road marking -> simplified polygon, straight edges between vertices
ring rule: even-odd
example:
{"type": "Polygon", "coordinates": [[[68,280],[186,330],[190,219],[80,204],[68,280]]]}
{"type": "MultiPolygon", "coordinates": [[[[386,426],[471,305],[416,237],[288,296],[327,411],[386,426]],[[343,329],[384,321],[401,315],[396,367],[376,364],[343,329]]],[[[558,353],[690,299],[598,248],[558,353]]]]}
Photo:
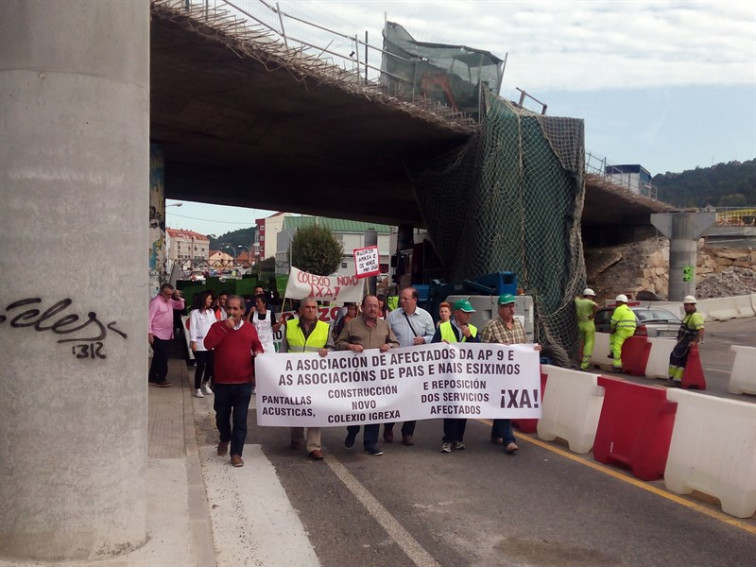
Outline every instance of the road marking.
{"type": "MultiPolygon", "coordinates": [[[[571,460],[585,465],[598,471],[623,481],[661,497],[709,516],[722,522],[750,533],[756,535],[756,525],[748,522],[711,509],[656,487],[646,482],[627,475],[598,463],[593,462],[568,451],[554,446],[539,439],[517,433],[516,438],[540,447],[571,460]]],[[[481,422],[492,425],[492,420],[480,419],[481,422]]]]}
{"type": "Polygon", "coordinates": [[[332,471],[393,539],[406,555],[419,567],[440,567],[439,563],[434,559],[408,531],[403,528],[398,520],[348,471],[344,465],[331,455],[326,455],[325,461],[332,471]]]}

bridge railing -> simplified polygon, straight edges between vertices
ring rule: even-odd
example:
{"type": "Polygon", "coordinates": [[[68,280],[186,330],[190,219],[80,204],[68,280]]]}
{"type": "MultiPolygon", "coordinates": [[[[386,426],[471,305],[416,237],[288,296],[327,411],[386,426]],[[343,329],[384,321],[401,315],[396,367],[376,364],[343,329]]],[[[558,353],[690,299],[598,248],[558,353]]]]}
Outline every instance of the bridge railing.
{"type": "Polygon", "coordinates": [[[711,210],[716,213],[716,224],[726,226],[752,226],[756,225],[756,207],[711,207],[711,210]]]}
{"type": "Polygon", "coordinates": [[[644,195],[657,200],[657,189],[649,182],[647,183],[640,180],[638,176],[633,174],[627,174],[607,173],[607,168],[615,164],[608,162],[607,158],[586,152],[585,159],[585,172],[600,177],[607,183],[618,186],[638,194],[644,195]]]}
{"type": "MultiPolygon", "coordinates": [[[[419,91],[416,82],[388,71],[382,64],[384,56],[406,64],[417,65],[417,61],[406,59],[382,49],[382,35],[379,31],[373,35],[379,38],[381,47],[374,45],[367,30],[362,34],[348,35],[312,21],[330,19],[342,28],[352,25],[336,16],[319,11],[310,3],[290,2],[284,11],[278,2],[272,3],[262,0],[179,0],[182,6],[196,14],[198,10],[208,17],[222,11],[264,29],[269,40],[280,42],[287,49],[318,59],[343,70],[342,80],[378,89],[389,95],[418,104],[426,104],[436,106],[449,106],[425,98],[419,91]],[[389,93],[386,81],[381,81],[382,76],[391,78],[393,87],[389,93]]],[[[463,112],[454,112],[449,108],[449,114],[472,118],[463,112]]]]}

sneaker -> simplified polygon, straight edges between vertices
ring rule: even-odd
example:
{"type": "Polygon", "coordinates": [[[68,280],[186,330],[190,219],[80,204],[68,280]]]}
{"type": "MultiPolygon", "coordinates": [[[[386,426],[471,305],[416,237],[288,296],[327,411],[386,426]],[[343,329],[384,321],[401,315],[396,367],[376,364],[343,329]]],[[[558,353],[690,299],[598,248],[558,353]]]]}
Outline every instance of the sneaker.
{"type": "Polygon", "coordinates": [[[491,442],[492,444],[503,445],[503,438],[501,437],[491,437],[491,442]]]}
{"type": "Polygon", "coordinates": [[[517,450],[518,452],[519,448],[517,444],[513,442],[509,442],[505,448],[505,452],[508,454],[514,454],[517,450]]]}
{"type": "Polygon", "coordinates": [[[242,467],[244,466],[244,462],[241,457],[240,455],[232,455],[230,461],[233,467],[242,467]]]}
{"type": "Polygon", "coordinates": [[[442,443],[441,450],[440,448],[441,453],[451,453],[452,449],[452,447],[450,443],[442,443]]]}
{"type": "Polygon", "coordinates": [[[213,391],[210,387],[209,383],[205,382],[202,386],[202,390],[205,395],[213,395],[213,391]]]}
{"type": "Polygon", "coordinates": [[[371,447],[367,447],[365,448],[365,452],[373,456],[380,456],[384,454],[378,447],[373,446],[371,447]]]}
{"type": "Polygon", "coordinates": [[[199,388],[198,387],[195,391],[194,396],[198,398],[204,398],[204,396],[201,389],[199,388]]]}
{"type": "Polygon", "coordinates": [[[347,436],[345,440],[344,444],[347,449],[349,449],[353,448],[357,434],[356,432],[348,432],[347,436]]]}
{"type": "Polygon", "coordinates": [[[458,442],[454,442],[453,447],[454,450],[463,450],[466,448],[465,447],[464,443],[457,441],[458,442]]]}
{"type": "Polygon", "coordinates": [[[220,441],[217,447],[217,455],[220,456],[224,456],[228,453],[229,443],[230,442],[224,442],[220,441]]]}

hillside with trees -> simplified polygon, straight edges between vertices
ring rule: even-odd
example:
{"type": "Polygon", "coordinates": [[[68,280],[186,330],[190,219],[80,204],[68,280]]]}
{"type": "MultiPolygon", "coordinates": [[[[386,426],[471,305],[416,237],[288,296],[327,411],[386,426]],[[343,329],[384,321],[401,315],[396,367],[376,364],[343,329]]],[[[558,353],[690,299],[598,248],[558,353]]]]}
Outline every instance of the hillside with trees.
{"type": "Polygon", "coordinates": [[[736,207],[756,205],[756,159],[744,162],[734,161],[727,163],[721,163],[708,168],[698,168],[677,173],[660,174],[653,177],[652,184],[657,190],[657,198],[680,208],[713,206],[718,207],[736,207]]]}
{"type": "Polygon", "coordinates": [[[212,234],[208,235],[210,242],[210,250],[219,250],[231,247],[235,249],[240,245],[246,249],[250,248],[254,242],[256,226],[240,229],[228,232],[216,237],[212,234]]]}

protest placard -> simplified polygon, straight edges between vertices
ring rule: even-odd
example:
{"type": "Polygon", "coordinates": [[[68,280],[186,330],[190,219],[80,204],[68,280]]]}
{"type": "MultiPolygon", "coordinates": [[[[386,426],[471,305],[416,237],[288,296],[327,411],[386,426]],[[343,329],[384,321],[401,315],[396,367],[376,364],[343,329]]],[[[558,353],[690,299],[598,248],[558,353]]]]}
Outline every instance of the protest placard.
{"type": "Polygon", "coordinates": [[[353,250],[355,269],[355,274],[357,278],[363,278],[380,274],[380,268],[378,246],[370,246],[353,250]]]}
{"type": "Polygon", "coordinates": [[[529,419],[541,417],[540,370],[538,354],[531,345],[512,345],[469,343],[439,344],[393,349],[385,353],[373,348],[360,353],[348,351],[333,351],[323,358],[314,353],[298,354],[264,354],[256,358],[257,402],[257,424],[274,426],[329,426],[443,418],[504,418],[529,419]]]}

